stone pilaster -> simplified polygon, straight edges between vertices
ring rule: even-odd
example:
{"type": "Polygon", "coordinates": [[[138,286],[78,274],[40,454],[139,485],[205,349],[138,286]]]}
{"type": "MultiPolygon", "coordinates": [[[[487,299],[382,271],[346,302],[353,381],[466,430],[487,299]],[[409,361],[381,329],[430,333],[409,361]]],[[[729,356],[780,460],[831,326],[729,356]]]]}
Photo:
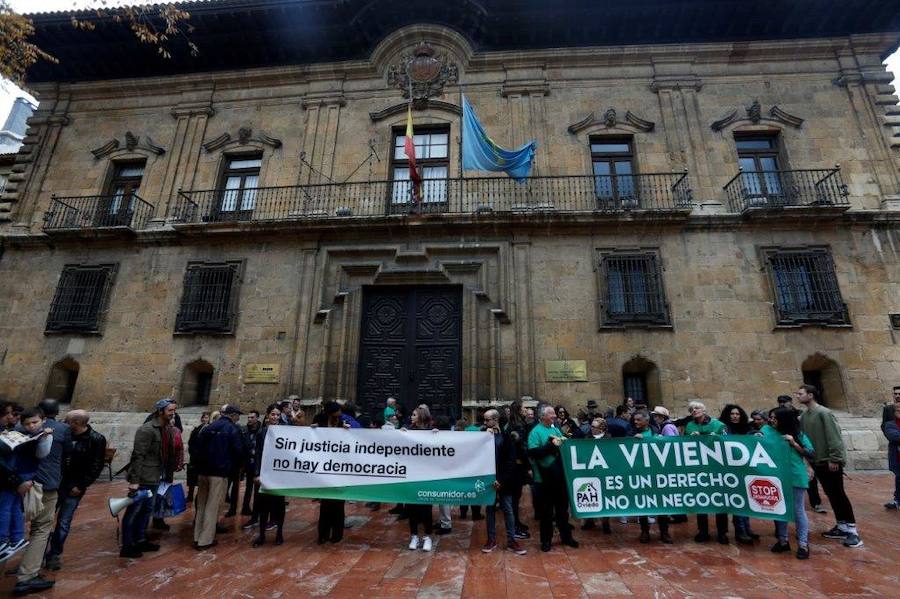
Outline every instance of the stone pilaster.
{"type": "MultiPolygon", "coordinates": [[[[529,68],[506,69],[504,82],[501,88],[501,96],[507,100],[510,128],[509,147],[517,147],[533,139],[548,140],[548,133],[545,109],[545,98],[551,91],[544,71],[544,67],[541,65],[529,68]]],[[[537,150],[532,175],[536,176],[549,173],[550,161],[549,151],[545,148],[537,150]]]]}
{"type": "Polygon", "coordinates": [[[156,219],[164,219],[170,214],[177,200],[177,191],[183,189],[193,189],[201,153],[201,145],[205,136],[208,119],[215,114],[212,104],[212,89],[182,94],[182,99],[170,112],[177,122],[162,187],[162,201],[157,205],[164,206],[164,210],[157,210],[156,219]]]}
{"type": "Polygon", "coordinates": [[[328,183],[333,179],[338,130],[342,108],[346,105],[346,99],[342,91],[342,81],[336,87],[333,82],[313,82],[319,85],[313,85],[311,89],[302,99],[301,106],[305,112],[305,124],[302,148],[302,158],[305,162],[298,173],[298,184],[307,184],[328,183]]]}

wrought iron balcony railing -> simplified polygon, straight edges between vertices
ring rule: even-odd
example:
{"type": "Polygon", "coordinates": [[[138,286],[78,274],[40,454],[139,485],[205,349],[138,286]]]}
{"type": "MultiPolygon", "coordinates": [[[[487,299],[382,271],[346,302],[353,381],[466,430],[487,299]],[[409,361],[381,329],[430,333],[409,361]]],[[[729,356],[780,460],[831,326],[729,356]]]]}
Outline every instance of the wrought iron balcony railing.
{"type": "Polygon", "coordinates": [[[506,177],[423,180],[418,203],[414,199],[411,181],[385,181],[258,188],[235,190],[221,189],[179,192],[171,218],[181,223],[206,223],[250,221],[276,221],[313,218],[368,217],[415,213],[471,214],[545,212],[688,212],[691,207],[691,192],[686,172],[613,176],[566,176],[532,177],[521,183],[506,177]]]}
{"type": "Polygon", "coordinates": [[[730,211],[740,213],[754,209],[777,208],[792,206],[849,207],[847,186],[841,180],[840,167],[830,169],[763,171],[741,171],[724,186],[728,199],[730,211]]]}
{"type": "Polygon", "coordinates": [[[121,195],[66,197],[53,197],[49,211],[44,216],[44,231],[76,230],[123,227],[133,230],[144,229],[153,214],[155,208],[135,194],[121,195]]]}

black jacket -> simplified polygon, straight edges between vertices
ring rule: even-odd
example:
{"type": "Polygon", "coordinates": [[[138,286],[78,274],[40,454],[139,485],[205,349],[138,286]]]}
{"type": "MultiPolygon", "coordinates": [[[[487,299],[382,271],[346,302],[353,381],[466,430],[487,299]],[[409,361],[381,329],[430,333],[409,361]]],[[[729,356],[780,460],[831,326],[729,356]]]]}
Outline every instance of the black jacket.
{"type": "Polygon", "coordinates": [[[72,446],[63,470],[63,482],[61,486],[66,492],[76,487],[83,492],[96,481],[105,465],[106,438],[88,425],[87,431],[79,435],[72,434],[72,446]]]}
{"type": "Polygon", "coordinates": [[[238,427],[227,416],[223,416],[202,429],[197,438],[197,456],[192,456],[192,460],[199,456],[197,467],[198,474],[207,476],[226,477],[232,477],[247,460],[247,451],[244,439],[238,427]]]}
{"type": "Polygon", "coordinates": [[[511,493],[514,488],[520,485],[520,474],[517,462],[518,453],[515,441],[508,432],[496,433],[494,440],[495,446],[495,455],[496,477],[501,486],[500,491],[505,494],[511,493]]]}

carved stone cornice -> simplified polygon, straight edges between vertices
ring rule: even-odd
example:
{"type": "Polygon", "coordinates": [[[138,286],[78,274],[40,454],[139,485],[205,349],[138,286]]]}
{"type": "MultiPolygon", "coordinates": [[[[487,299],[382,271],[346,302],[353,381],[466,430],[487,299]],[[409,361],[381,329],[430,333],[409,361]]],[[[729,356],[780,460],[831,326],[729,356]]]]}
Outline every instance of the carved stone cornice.
{"type": "Polygon", "coordinates": [[[610,107],[605,111],[602,119],[597,119],[593,112],[580,121],[569,125],[567,129],[569,133],[576,134],[586,129],[596,126],[602,126],[606,128],[613,128],[625,124],[639,131],[646,132],[652,131],[655,127],[655,123],[638,117],[629,111],[626,111],[624,118],[624,123],[620,122],[615,108],[610,107]]]}
{"type": "Polygon", "coordinates": [[[41,125],[61,126],[65,126],[69,125],[71,121],[69,117],[64,115],[51,115],[47,116],[33,116],[28,119],[28,128],[43,126],[41,125]]]}
{"type": "Polygon", "coordinates": [[[702,87],[702,81],[699,77],[692,75],[686,76],[662,76],[654,78],[649,85],[652,92],[657,93],[663,90],[671,90],[675,91],[685,89],[689,89],[695,91],[700,91],[702,87]]]}
{"type": "MultiPolygon", "coordinates": [[[[413,108],[416,110],[433,110],[447,112],[459,116],[463,115],[460,107],[454,104],[437,100],[425,100],[420,102],[413,102],[413,108]]],[[[377,122],[396,115],[404,113],[409,105],[406,101],[386,108],[380,111],[368,113],[372,122],[377,122]]]]}
{"type": "Polygon", "coordinates": [[[208,152],[213,152],[220,149],[229,144],[240,145],[247,145],[253,142],[258,144],[267,145],[273,148],[279,148],[283,145],[281,140],[270,136],[261,131],[257,131],[255,136],[251,127],[243,127],[238,129],[236,141],[233,141],[232,135],[227,132],[223,133],[217,137],[203,144],[203,148],[208,152]]]}
{"type": "Polygon", "coordinates": [[[197,103],[187,103],[178,105],[171,110],[171,113],[174,118],[191,117],[201,115],[209,117],[213,116],[215,114],[215,110],[207,103],[199,102],[197,103]]]}
{"type": "Polygon", "coordinates": [[[549,83],[545,80],[527,80],[523,81],[515,80],[513,81],[505,81],[502,86],[500,92],[502,97],[506,97],[518,95],[525,96],[546,96],[550,94],[550,88],[549,83]]]}
{"type": "Polygon", "coordinates": [[[304,110],[316,106],[323,106],[336,105],[342,107],[346,105],[346,98],[342,92],[310,92],[303,96],[301,100],[301,106],[304,110]]]}
{"type": "Polygon", "coordinates": [[[719,119],[713,122],[710,126],[713,131],[720,131],[732,124],[742,122],[748,123],[756,125],[762,122],[775,122],[787,125],[796,128],[800,128],[804,120],[781,109],[776,105],[772,106],[769,111],[767,116],[763,116],[761,105],[758,101],[754,100],[749,106],[745,107],[745,116],[740,116],[738,108],[719,119]]]}
{"type": "MultiPolygon", "coordinates": [[[[156,155],[161,155],[165,153],[165,149],[155,144],[149,136],[136,136],[130,131],[126,131],[124,135],[125,144],[125,149],[130,152],[140,151],[156,155]]],[[[90,150],[96,159],[100,159],[119,150],[121,145],[118,139],[114,138],[96,148],[90,150]]]]}

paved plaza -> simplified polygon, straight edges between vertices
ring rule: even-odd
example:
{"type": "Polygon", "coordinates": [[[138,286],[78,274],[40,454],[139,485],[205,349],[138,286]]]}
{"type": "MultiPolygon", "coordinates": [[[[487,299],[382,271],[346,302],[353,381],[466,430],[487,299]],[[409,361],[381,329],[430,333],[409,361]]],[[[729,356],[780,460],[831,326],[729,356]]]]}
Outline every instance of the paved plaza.
{"type": "MultiPolygon", "coordinates": [[[[63,559],[63,569],[55,574],[56,588],[46,597],[363,597],[367,599],[413,597],[513,597],[520,599],[603,596],[672,597],[896,597],[900,586],[900,513],[883,509],[894,481],[890,474],[850,474],[846,487],[853,501],[865,547],[850,550],[819,535],[833,524],[831,514],[811,514],[811,560],[802,563],[790,555],[774,555],[768,550],[774,540],[769,522],[753,521],[763,540],[753,547],[693,543],[694,523],[673,525],[674,546],[638,544],[638,524],[613,522],[613,533],[575,530],[582,547],[573,550],[554,544],[551,553],[541,553],[535,538],[524,542],[529,554],[519,557],[498,547],[491,555],[480,552],[485,539],[484,522],[460,521],[454,509],[453,533],[439,538],[434,553],[407,550],[407,524],[382,511],[372,512],[360,503],[347,505],[349,529],[342,544],[317,546],[315,527],[317,504],[305,499],[289,499],[284,546],[249,547],[254,532],[240,530],[241,518],[228,519],[232,533],[219,535],[219,546],[201,553],[192,549],[191,512],[171,520],[172,530],[160,536],[161,550],[138,560],[119,559],[115,522],[106,509],[106,497],[125,495],[124,482],[100,483],[91,488],[76,516],[63,559]]],[[[0,584],[0,597],[9,595],[15,579],[7,575],[0,584]]],[[[18,556],[5,566],[15,566],[18,556]]]]}

